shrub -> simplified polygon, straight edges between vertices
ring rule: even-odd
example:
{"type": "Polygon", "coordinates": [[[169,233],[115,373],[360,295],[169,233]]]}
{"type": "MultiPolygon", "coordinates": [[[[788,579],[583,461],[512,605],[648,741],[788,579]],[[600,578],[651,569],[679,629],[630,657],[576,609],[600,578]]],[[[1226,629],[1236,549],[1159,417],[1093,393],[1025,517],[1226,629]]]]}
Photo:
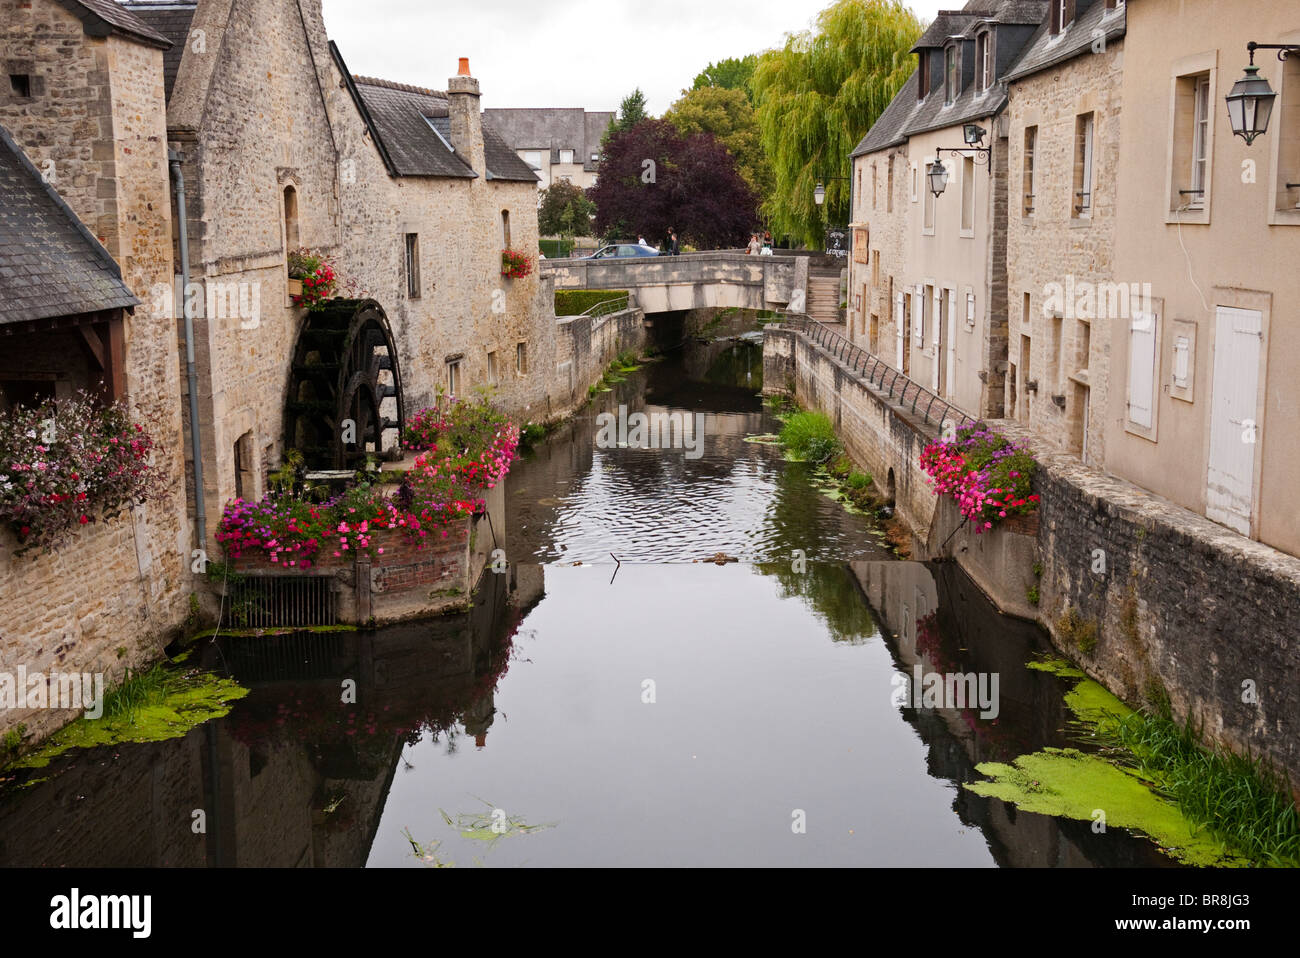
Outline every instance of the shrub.
{"type": "Polygon", "coordinates": [[[1013,443],[981,423],[959,429],[953,441],[934,440],[926,446],[920,457],[920,465],[930,478],[932,488],[938,494],[951,496],[959,505],[963,516],[973,524],[977,534],[986,531],[1002,520],[1014,515],[1031,512],[1037,507],[1039,496],[1030,492],[1037,463],[1023,444],[1013,443]]]}
{"type": "Polygon", "coordinates": [[[832,422],[825,414],[818,412],[799,412],[792,415],[786,420],[780,433],[780,441],[795,459],[821,464],[840,454],[841,446],[832,422]]]}
{"type": "Polygon", "coordinates": [[[34,408],[18,407],[0,416],[0,521],[6,522],[19,538],[19,553],[34,549],[47,550],[56,546],[81,525],[117,516],[123,510],[165,494],[158,471],[152,464],[155,443],[141,424],[132,422],[124,406],[96,404],[85,392],[69,399],[47,402],[34,408]]]}
{"type": "Polygon", "coordinates": [[[592,307],[601,303],[616,300],[628,295],[628,290],[557,290],[555,294],[555,315],[560,316],[569,316],[582,314],[592,307]]]}
{"type": "Polygon", "coordinates": [[[865,489],[871,485],[872,481],[872,477],[868,474],[854,470],[856,471],[851,472],[846,481],[849,488],[856,491],[865,489]]]}

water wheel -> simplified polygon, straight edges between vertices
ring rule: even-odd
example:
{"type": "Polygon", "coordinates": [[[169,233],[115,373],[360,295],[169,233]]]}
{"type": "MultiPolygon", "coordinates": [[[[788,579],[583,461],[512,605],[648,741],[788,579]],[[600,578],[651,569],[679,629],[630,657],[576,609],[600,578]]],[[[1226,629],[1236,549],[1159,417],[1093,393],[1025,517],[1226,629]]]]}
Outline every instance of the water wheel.
{"type": "Polygon", "coordinates": [[[285,412],[285,446],[302,452],[308,470],[362,469],[368,453],[387,458],[399,453],[403,413],[401,381],[395,345],[382,307],[373,300],[331,300],[322,308],[308,312],[294,349],[285,412]]]}

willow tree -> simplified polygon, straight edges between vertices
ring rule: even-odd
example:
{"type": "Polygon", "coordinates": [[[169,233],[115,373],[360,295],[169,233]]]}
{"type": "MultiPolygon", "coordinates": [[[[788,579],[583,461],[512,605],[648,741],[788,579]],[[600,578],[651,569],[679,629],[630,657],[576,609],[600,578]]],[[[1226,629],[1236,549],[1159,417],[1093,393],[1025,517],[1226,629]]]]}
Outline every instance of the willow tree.
{"type": "Polygon", "coordinates": [[[826,224],[846,225],[850,211],[850,154],[915,68],[909,52],[923,30],[916,16],[898,0],[839,0],[819,14],[813,30],[789,35],[785,47],[763,53],[751,81],[762,139],[775,179],[775,189],[762,207],[774,234],[795,238],[820,249],[826,224]],[[826,187],[825,207],[819,208],[814,201],[815,186],[821,181],[826,187]]]}

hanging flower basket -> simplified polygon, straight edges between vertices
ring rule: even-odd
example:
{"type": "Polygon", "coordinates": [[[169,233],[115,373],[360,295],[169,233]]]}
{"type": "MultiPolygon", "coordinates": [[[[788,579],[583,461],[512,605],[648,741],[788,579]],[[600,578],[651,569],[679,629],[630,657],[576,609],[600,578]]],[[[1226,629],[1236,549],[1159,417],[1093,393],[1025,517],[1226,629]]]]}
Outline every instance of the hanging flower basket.
{"type": "Polygon", "coordinates": [[[508,278],[520,278],[528,276],[533,270],[533,259],[525,252],[507,249],[502,252],[502,275],[508,278]]]}
{"type": "Polygon", "coordinates": [[[288,256],[289,290],[294,306],[310,308],[316,308],[335,294],[336,274],[334,268],[322,255],[305,248],[292,251],[288,256]]]}

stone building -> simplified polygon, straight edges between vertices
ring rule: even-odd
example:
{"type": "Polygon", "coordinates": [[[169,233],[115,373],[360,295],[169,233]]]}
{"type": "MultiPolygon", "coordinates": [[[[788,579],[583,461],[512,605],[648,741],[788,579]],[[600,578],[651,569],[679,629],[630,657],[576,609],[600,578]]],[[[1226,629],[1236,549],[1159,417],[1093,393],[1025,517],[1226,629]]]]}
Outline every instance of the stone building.
{"type": "Polygon", "coordinates": [[[594,186],[597,180],[602,136],[616,117],[614,112],[588,111],[581,108],[492,108],[484,111],[485,119],[512,144],[521,158],[538,172],[539,187],[543,189],[560,180],[566,180],[583,189],[594,186]]]}
{"type": "Polygon", "coordinates": [[[896,363],[913,379],[971,413],[983,416],[1002,415],[1007,351],[1006,257],[1007,173],[1005,75],[1048,12],[1048,4],[1037,0],[971,0],[961,11],[942,11],[913,47],[919,66],[853,153],[854,247],[851,266],[849,326],[858,340],[896,363]],[[937,196],[930,188],[930,171],[947,171],[947,187],[937,196]]]}
{"type": "Polygon", "coordinates": [[[1300,45],[1300,8],[1288,0],[1268,0],[1244,5],[1217,0],[1128,0],[1126,48],[1143,54],[1124,58],[1115,257],[1121,277],[1151,284],[1151,305],[1145,316],[1112,321],[1111,384],[1105,415],[1106,468],[1226,527],[1295,555],[1300,555],[1300,513],[1293,500],[1300,455],[1293,433],[1300,386],[1293,372],[1300,360],[1300,325],[1294,321],[1300,291],[1300,53],[1279,61],[1275,50],[1257,50],[1253,61],[1276,95],[1268,130],[1251,144],[1233,134],[1224,100],[1249,61],[1247,42],[1300,45]]]}
{"type": "MultiPolygon", "coordinates": [[[[114,519],[85,525],[65,547],[51,553],[14,555],[18,545],[9,529],[0,529],[0,672],[24,666],[31,672],[101,672],[110,683],[155,658],[188,612],[190,581],[181,442],[181,410],[175,326],[147,293],[172,277],[172,242],[162,85],[165,38],[109,0],[0,0],[0,83],[0,210],[0,387],[5,403],[61,398],[83,388],[120,401],[157,439],[154,461],[166,496],[114,519]]],[[[44,735],[74,716],[65,710],[0,711],[0,734],[22,726],[28,738],[44,735]]]]}
{"type": "Polygon", "coordinates": [[[1116,0],[1077,0],[1066,8],[1067,21],[1059,23],[1059,9],[1043,23],[1007,76],[1009,90],[1008,117],[1009,197],[1007,223],[1007,272],[1009,331],[1005,416],[1026,424],[1046,440],[1096,466],[1103,467],[1111,324],[1108,310],[1128,308],[1134,273],[1117,269],[1115,254],[1125,4],[1116,0]]]}

